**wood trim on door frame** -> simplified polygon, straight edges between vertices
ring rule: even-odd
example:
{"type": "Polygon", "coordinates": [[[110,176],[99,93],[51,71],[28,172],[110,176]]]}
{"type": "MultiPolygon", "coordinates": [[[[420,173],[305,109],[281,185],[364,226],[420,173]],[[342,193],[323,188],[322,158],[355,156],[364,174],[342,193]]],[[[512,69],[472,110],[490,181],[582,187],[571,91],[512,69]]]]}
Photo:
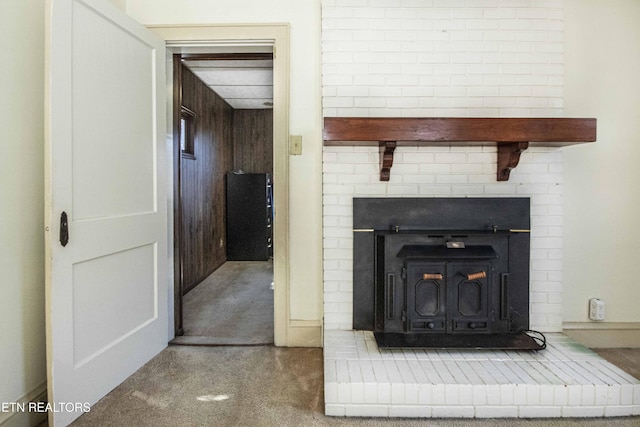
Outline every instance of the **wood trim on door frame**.
{"type": "Polygon", "coordinates": [[[170,109],[172,116],[173,143],[172,148],[173,180],[173,252],[174,280],[173,279],[174,311],[174,331],[176,336],[181,336],[184,334],[183,323],[183,301],[182,276],[182,264],[181,259],[182,247],[181,226],[182,221],[181,214],[182,210],[181,203],[181,173],[180,162],[181,156],[179,138],[180,140],[180,108],[182,105],[182,68],[179,54],[174,54],[172,63],[173,67],[173,108],[170,109]]]}

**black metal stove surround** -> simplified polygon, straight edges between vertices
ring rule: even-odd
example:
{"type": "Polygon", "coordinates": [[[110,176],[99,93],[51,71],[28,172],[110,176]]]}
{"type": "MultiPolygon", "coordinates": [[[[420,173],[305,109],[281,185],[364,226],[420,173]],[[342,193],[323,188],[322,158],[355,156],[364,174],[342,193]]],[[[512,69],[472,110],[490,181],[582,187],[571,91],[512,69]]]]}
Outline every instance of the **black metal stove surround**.
{"type": "Polygon", "coordinates": [[[477,348],[538,350],[545,347],[542,340],[529,334],[529,282],[530,202],[528,198],[353,198],[354,226],[354,264],[353,317],[354,329],[374,331],[379,347],[477,348]]]}

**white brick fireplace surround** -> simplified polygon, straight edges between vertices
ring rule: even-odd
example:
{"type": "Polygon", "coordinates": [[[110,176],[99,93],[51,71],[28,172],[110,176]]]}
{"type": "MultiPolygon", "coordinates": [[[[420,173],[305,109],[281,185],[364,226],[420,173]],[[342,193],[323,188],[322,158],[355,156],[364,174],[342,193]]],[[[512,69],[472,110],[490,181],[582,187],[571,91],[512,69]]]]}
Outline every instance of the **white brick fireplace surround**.
{"type": "MultiPolygon", "coordinates": [[[[326,414],[334,415],[448,417],[610,416],[640,414],[640,387],[637,381],[562,335],[562,230],[563,222],[562,149],[528,148],[508,182],[496,182],[496,147],[488,146],[398,146],[389,182],[379,182],[379,155],[377,147],[323,147],[323,165],[325,385],[326,414]],[[550,347],[537,354],[522,353],[403,350],[379,351],[369,332],[352,331],[352,197],[531,197],[531,233],[530,310],[531,328],[549,334],[550,347]]],[[[323,101],[325,117],[562,117],[563,96],[563,0],[322,0],[323,101]]]]}

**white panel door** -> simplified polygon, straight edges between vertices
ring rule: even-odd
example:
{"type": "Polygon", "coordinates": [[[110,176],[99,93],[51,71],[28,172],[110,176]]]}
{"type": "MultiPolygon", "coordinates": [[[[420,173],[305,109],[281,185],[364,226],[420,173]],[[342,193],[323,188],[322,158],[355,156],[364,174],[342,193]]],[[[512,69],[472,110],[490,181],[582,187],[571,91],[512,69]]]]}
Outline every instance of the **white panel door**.
{"type": "Polygon", "coordinates": [[[165,347],[168,341],[167,304],[168,281],[165,122],[165,46],[163,41],[104,0],[48,0],[46,102],[46,169],[47,348],[49,400],[56,411],[49,417],[57,425],[66,425],[82,413],[60,403],[86,403],[93,404],[165,347]],[[64,246],[61,237],[64,233],[61,217],[63,211],[67,215],[68,243],[64,246]]]}

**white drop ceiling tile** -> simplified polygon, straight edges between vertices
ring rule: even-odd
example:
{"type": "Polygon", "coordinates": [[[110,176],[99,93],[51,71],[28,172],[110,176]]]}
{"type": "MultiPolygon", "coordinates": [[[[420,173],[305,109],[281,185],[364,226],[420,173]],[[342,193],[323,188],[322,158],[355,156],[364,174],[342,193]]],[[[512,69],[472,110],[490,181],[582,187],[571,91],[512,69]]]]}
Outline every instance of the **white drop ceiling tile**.
{"type": "Polygon", "coordinates": [[[184,65],[193,70],[203,68],[273,68],[273,60],[187,60],[183,61],[184,65]]]}
{"type": "MultiPolygon", "coordinates": [[[[272,103],[274,102],[270,99],[225,99],[234,109],[270,109],[273,107],[272,103]]],[[[357,352],[353,351],[357,356],[357,352]]]]}
{"type": "Polygon", "coordinates": [[[235,109],[269,109],[273,107],[273,60],[269,59],[265,60],[188,60],[182,61],[194,74],[235,109]]]}
{"type": "Polygon", "coordinates": [[[254,99],[256,98],[273,99],[273,86],[227,86],[215,85],[209,87],[222,98],[245,99],[254,99]]]}
{"type": "Polygon", "coordinates": [[[196,69],[192,71],[208,86],[219,85],[273,85],[273,71],[270,69],[257,69],[235,68],[228,68],[226,69],[196,69]]]}

